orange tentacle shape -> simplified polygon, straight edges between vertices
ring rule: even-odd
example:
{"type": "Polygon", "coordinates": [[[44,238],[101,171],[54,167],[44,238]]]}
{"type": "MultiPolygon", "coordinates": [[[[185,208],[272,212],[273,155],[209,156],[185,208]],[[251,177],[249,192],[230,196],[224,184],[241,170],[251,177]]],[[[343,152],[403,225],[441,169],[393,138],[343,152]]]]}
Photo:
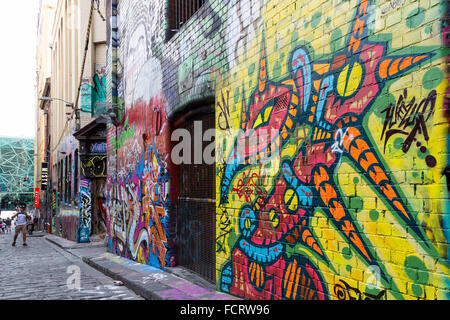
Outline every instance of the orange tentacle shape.
{"type": "Polygon", "coordinates": [[[320,168],[320,174],[316,171],[315,175],[318,179],[315,182],[316,188],[319,192],[323,202],[328,208],[331,214],[338,224],[338,226],[345,235],[359,250],[365,257],[367,261],[372,262],[373,260],[367,251],[362,240],[356,232],[356,229],[351,219],[346,212],[343,205],[339,201],[337,198],[337,192],[333,186],[329,182],[329,177],[325,169],[322,171],[323,168],[320,168]],[[320,185],[317,183],[320,182],[320,185]]]}
{"type": "Polygon", "coordinates": [[[350,127],[345,136],[343,145],[353,160],[361,166],[365,175],[377,185],[388,202],[391,205],[399,210],[407,220],[412,221],[412,217],[407,212],[398,194],[393,187],[391,182],[387,174],[380,163],[376,155],[371,151],[366,141],[362,137],[362,135],[359,130],[353,127],[350,127]]]}

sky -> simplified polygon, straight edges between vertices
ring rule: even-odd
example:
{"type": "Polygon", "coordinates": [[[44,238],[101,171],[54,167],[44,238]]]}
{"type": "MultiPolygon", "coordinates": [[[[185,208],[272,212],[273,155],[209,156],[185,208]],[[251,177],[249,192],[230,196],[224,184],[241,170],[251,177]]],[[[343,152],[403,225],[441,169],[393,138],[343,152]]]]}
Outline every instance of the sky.
{"type": "Polygon", "coordinates": [[[39,0],[15,0],[11,1],[1,1],[0,14],[0,125],[0,137],[13,137],[34,138],[36,125],[35,120],[36,95],[35,90],[36,74],[35,59],[36,45],[37,23],[39,0]]]}
{"type": "MultiPolygon", "coordinates": [[[[2,211],[0,215],[2,219],[4,219],[11,218],[15,213],[15,211],[2,211]]],[[[30,1],[32,0],[28,0],[30,1]]]]}

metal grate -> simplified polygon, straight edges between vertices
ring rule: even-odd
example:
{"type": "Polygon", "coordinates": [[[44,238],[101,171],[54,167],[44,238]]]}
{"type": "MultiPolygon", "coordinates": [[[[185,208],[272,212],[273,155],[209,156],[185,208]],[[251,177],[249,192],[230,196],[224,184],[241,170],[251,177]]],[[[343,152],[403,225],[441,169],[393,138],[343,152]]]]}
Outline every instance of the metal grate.
{"type": "Polygon", "coordinates": [[[177,250],[178,264],[198,274],[208,281],[215,284],[216,279],[215,266],[215,203],[205,201],[179,198],[177,204],[178,211],[177,220],[177,250]]]}
{"type": "MultiPolygon", "coordinates": [[[[198,274],[210,282],[215,283],[216,278],[215,265],[215,229],[216,225],[215,208],[215,164],[210,165],[204,164],[181,164],[179,168],[180,180],[180,192],[177,204],[177,253],[179,265],[183,266],[198,274]]],[[[208,129],[214,128],[215,122],[214,114],[195,120],[202,121],[203,132],[208,129]]],[[[191,137],[194,137],[194,120],[192,120],[183,127],[191,133],[191,137]]],[[[194,150],[194,139],[192,139],[192,150],[194,150]]],[[[204,147],[210,143],[212,142],[204,142],[204,147]]]]}
{"type": "Polygon", "coordinates": [[[185,25],[189,18],[195,14],[205,2],[205,0],[168,0],[168,18],[169,26],[168,39],[170,39],[174,34],[180,30],[183,25],[185,25]]]}

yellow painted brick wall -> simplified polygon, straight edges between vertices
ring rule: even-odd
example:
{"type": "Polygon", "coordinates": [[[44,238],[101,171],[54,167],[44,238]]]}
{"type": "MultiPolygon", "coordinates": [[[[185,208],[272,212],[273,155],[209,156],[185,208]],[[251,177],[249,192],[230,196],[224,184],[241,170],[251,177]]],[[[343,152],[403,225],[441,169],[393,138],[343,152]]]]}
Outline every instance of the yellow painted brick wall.
{"type": "Polygon", "coordinates": [[[217,152],[217,204],[216,261],[218,290],[250,299],[448,299],[449,275],[448,263],[449,211],[447,180],[443,172],[448,164],[448,120],[444,113],[444,98],[447,87],[443,32],[446,1],[430,0],[370,1],[366,0],[266,1],[244,0],[228,8],[226,44],[229,70],[221,75],[216,84],[217,152]],[[246,151],[238,148],[246,138],[253,137],[265,129],[275,131],[273,137],[246,151]],[[268,164],[246,163],[249,159],[262,157],[268,148],[274,149],[278,137],[279,153],[268,164]]]}

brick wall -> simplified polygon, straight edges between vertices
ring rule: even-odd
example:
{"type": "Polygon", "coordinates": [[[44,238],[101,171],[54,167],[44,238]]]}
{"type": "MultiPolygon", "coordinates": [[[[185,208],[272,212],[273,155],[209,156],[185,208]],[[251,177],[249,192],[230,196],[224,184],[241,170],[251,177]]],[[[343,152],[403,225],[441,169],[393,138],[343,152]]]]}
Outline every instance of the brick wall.
{"type": "Polygon", "coordinates": [[[222,178],[217,180],[218,194],[218,287],[225,292],[251,299],[309,298],[318,299],[445,299],[448,282],[448,192],[443,170],[447,167],[447,120],[443,114],[443,99],[446,86],[441,31],[444,3],[436,1],[315,1],[300,5],[294,1],[265,1],[252,6],[252,1],[240,1],[241,7],[229,8],[229,19],[236,21],[228,26],[230,39],[227,48],[234,47],[233,38],[237,42],[235,54],[229,54],[229,74],[218,87],[216,95],[218,128],[230,128],[222,155],[224,164],[217,166],[222,178]],[[238,151],[235,143],[243,137],[252,137],[264,129],[273,129],[279,136],[278,142],[262,140],[261,148],[244,153],[238,151]],[[245,164],[245,160],[262,154],[277,144],[279,155],[267,165],[245,164]],[[254,15],[244,17],[245,3],[255,9],[254,15]],[[229,159],[242,159],[240,166],[229,159]],[[244,129],[240,137],[235,133],[238,128],[244,129]],[[246,29],[242,21],[251,22],[246,29]]]}
{"type": "Polygon", "coordinates": [[[176,199],[176,170],[170,160],[170,117],[214,97],[216,107],[217,203],[216,253],[217,289],[247,299],[448,299],[448,193],[446,176],[447,168],[448,120],[444,98],[447,89],[444,42],[446,1],[433,0],[417,1],[320,0],[303,3],[297,1],[253,0],[208,1],[171,40],[166,41],[166,1],[122,1],[118,1],[117,68],[108,66],[109,72],[118,71],[117,99],[123,110],[122,124],[108,128],[108,202],[110,250],[121,255],[163,268],[174,264],[176,253],[170,223],[173,213],[171,205],[176,199]],[[260,142],[245,149],[239,147],[252,138],[260,142]]]}

